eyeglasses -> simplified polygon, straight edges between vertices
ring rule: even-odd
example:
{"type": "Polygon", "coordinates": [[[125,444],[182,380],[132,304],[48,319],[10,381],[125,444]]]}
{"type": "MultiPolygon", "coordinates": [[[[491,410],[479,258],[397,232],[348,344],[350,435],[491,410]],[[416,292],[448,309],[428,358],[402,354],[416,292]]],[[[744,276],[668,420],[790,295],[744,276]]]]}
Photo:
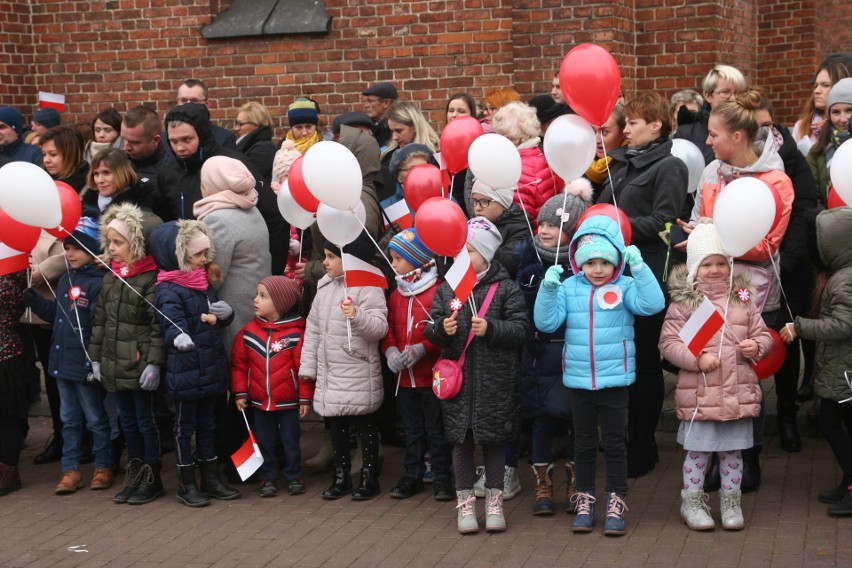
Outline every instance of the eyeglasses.
{"type": "Polygon", "coordinates": [[[257,124],[253,122],[243,122],[237,121],[236,124],[238,128],[242,128],[244,126],[248,125],[252,125],[257,126],[257,124]]]}
{"type": "Polygon", "coordinates": [[[735,90],[728,89],[725,89],[721,90],[713,91],[713,94],[716,95],[726,98],[729,98],[733,96],[735,97],[737,95],[737,91],[735,90]]]}
{"type": "Polygon", "coordinates": [[[490,205],[495,200],[487,199],[471,199],[471,203],[474,208],[479,208],[484,209],[490,206],[490,205]]]}
{"type": "Polygon", "coordinates": [[[180,105],[191,103],[197,103],[197,104],[205,102],[209,99],[205,98],[201,99],[196,98],[179,97],[177,100],[178,104],[182,104],[180,105]]]}

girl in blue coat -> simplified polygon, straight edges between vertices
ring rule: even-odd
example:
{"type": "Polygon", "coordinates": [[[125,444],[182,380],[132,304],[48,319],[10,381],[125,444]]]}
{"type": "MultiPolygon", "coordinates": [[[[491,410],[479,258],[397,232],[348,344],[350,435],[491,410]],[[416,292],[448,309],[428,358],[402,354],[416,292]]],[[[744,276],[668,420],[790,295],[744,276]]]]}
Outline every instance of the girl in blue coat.
{"type": "Polygon", "coordinates": [[[223,340],[223,328],[233,321],[233,310],[226,302],[218,301],[210,279],[218,280],[222,274],[212,262],[213,252],[209,230],[203,222],[192,220],[180,220],[163,224],[152,233],[150,241],[151,253],[159,269],[156,298],[157,316],[163,331],[167,351],[165,379],[169,395],[175,402],[175,450],[180,482],[177,498],[187,506],[200,507],[209,505],[209,496],[226,500],[238,498],[239,492],[223,484],[219,477],[214,445],[215,411],[218,398],[225,392],[229,383],[229,368],[223,340]],[[196,437],[196,455],[201,467],[201,492],[196,484],[192,451],[192,435],[196,437]]]}
{"type": "Polygon", "coordinates": [[[575,453],[577,492],[575,496],[577,516],[573,525],[574,532],[590,532],[594,524],[596,457],[599,427],[607,464],[607,510],[604,534],[616,536],[625,534],[625,497],[627,490],[627,466],[625,436],[629,385],[635,381],[634,315],[652,316],[665,308],[664,295],[654,275],[635,246],[625,247],[618,224],[606,216],[593,216],[582,223],[571,241],[569,253],[573,276],[560,283],[562,266],[551,266],[546,273],[535,302],[534,315],[536,328],[546,333],[553,333],[562,325],[566,326],[563,359],[563,381],[570,391],[575,432],[575,453]],[[624,262],[630,266],[633,277],[623,276],[624,262]]]}

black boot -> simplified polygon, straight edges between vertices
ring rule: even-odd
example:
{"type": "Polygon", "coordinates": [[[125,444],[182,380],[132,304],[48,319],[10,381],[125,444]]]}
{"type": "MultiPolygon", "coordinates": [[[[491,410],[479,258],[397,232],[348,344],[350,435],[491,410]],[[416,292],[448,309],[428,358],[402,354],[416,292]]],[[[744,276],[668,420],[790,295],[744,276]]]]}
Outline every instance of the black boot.
{"type": "Polygon", "coordinates": [[[837,487],[822,491],[818,495],[819,502],[830,504],[835,504],[841,501],[848,492],[849,483],[844,479],[837,487]]]}
{"type": "Polygon", "coordinates": [[[719,458],[717,453],[713,452],[710,465],[705,476],[704,487],[704,492],[714,492],[719,490],[721,485],[720,470],[719,458]]]}
{"type": "Polygon", "coordinates": [[[829,506],[827,511],[830,516],[852,516],[852,486],[848,487],[842,499],[835,504],[829,506]]]}
{"type": "Polygon", "coordinates": [[[34,464],[37,465],[45,465],[44,464],[57,462],[61,460],[62,454],[63,439],[61,433],[54,433],[49,438],[42,452],[34,458],[34,464]]]}
{"type": "Polygon", "coordinates": [[[146,504],[165,494],[160,474],[162,465],[160,462],[153,464],[144,464],[141,469],[139,486],[133,494],[128,498],[127,503],[133,505],[146,504]]]}
{"type": "Polygon", "coordinates": [[[143,465],[142,459],[131,459],[128,463],[126,469],[124,487],[120,493],[113,498],[114,503],[122,504],[127,503],[128,500],[139,487],[141,479],[141,472],[143,465]]]}
{"type": "Polygon", "coordinates": [[[322,498],[329,500],[335,500],[340,498],[344,495],[350,493],[353,489],[351,480],[350,469],[349,467],[339,467],[335,469],[332,483],[330,487],[322,493],[322,498]]]}
{"type": "Polygon", "coordinates": [[[359,501],[372,499],[374,497],[379,494],[380,490],[377,473],[373,468],[362,468],[361,473],[361,478],[358,486],[353,493],[352,499],[359,501]]]}
{"type": "Polygon", "coordinates": [[[226,485],[221,481],[218,470],[218,462],[216,458],[211,459],[213,460],[200,461],[201,473],[201,491],[208,494],[211,497],[221,500],[232,500],[240,497],[240,492],[226,485]]]}
{"type": "Polygon", "coordinates": [[[800,452],[802,449],[801,439],[797,429],[796,416],[796,410],[794,409],[791,411],[787,410],[779,413],[778,418],[778,427],[781,444],[783,450],[791,453],[800,452]]]}
{"type": "Polygon", "coordinates": [[[743,472],[741,486],[742,493],[747,493],[756,491],[760,486],[762,479],[759,457],[761,446],[756,446],[742,451],[743,463],[743,472]]]}
{"type": "Polygon", "coordinates": [[[179,478],[180,485],[177,494],[177,498],[184,504],[190,507],[195,507],[195,508],[208,506],[211,503],[207,494],[199,490],[196,484],[195,469],[192,464],[187,466],[178,466],[179,478]]]}

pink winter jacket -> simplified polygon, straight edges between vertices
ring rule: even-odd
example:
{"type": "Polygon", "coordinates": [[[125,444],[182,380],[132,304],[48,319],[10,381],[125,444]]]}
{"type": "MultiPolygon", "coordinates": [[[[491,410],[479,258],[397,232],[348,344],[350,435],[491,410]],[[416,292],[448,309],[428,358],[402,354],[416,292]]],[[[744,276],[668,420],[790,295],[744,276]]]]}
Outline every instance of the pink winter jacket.
{"type": "MultiPolygon", "coordinates": [[[[724,334],[720,368],[705,375],[698,368],[697,360],[677,334],[702,302],[704,294],[713,302],[720,314],[725,314],[726,297],[728,293],[728,282],[701,284],[695,287],[688,283],[686,265],[680,265],[674,271],[669,280],[672,303],[668,309],[660,336],[659,347],[663,356],[681,369],[677,379],[675,397],[678,419],[690,421],[695,413],[695,420],[727,421],[759,416],[761,392],[757,377],[749,361],[743,357],[728,327],[723,327],[724,334]]],[[[759,350],[755,361],[764,358],[772,348],[773,342],[768,330],[752,301],[743,302],[738,295],[739,290],[746,289],[754,296],[753,286],[744,275],[736,274],[728,302],[727,324],[740,340],[751,339],[758,343],[759,350]]],[[[702,351],[719,356],[720,331],[714,335],[702,351]]]]}
{"type": "Polygon", "coordinates": [[[540,147],[536,147],[519,149],[522,166],[522,170],[518,185],[518,190],[513,197],[513,201],[523,208],[529,215],[534,228],[537,228],[537,219],[540,209],[546,201],[564,188],[565,182],[551,170],[540,147]]]}

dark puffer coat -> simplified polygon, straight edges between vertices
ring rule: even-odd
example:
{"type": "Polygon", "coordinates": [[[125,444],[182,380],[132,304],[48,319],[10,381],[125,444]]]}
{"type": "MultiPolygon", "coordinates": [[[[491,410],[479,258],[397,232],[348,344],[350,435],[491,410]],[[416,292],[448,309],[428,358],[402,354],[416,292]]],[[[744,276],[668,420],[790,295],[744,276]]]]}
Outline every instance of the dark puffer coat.
{"type": "MultiPolygon", "coordinates": [[[[482,306],[491,283],[500,282],[484,319],[489,323],[485,337],[474,337],[467,351],[463,367],[464,377],[462,389],[456,397],[442,402],[445,432],[448,443],[457,445],[462,443],[468,431],[472,429],[474,444],[500,444],[517,439],[520,419],[520,383],[518,373],[519,350],[531,335],[531,328],[522,294],[517,285],[498,262],[493,262],[483,279],[474,287],[473,296],[477,306],[482,306]]],[[[443,330],[443,320],[452,315],[449,305],[455,295],[449,284],[444,281],[436,292],[430,312],[431,323],[426,325],[425,338],[443,347],[441,358],[458,360],[465,345],[470,330],[471,312],[468,301],[459,312],[457,333],[450,337],[443,330]]]]}
{"type": "Polygon", "coordinates": [[[261,176],[268,187],[271,180],[273,163],[276,151],[276,147],[272,140],[272,131],[270,127],[266,126],[261,126],[245,135],[237,144],[236,149],[245,155],[250,168],[261,176]]]}
{"type": "Polygon", "coordinates": [[[514,278],[517,272],[518,258],[517,253],[519,248],[523,243],[533,240],[527,223],[525,211],[514,202],[494,223],[502,238],[502,242],[495,253],[494,259],[500,263],[507,271],[510,278],[514,278]]]}
{"type": "MultiPolygon", "coordinates": [[[[226,391],[229,384],[229,366],[224,346],[223,328],[231,323],[234,314],[224,320],[220,319],[213,325],[201,321],[201,315],[209,312],[209,305],[218,300],[212,285],[208,283],[207,291],[194,290],[169,281],[158,283],[155,304],[161,313],[157,313],[157,319],[163,331],[166,348],[166,362],[165,379],[170,397],[176,400],[196,400],[217,395],[226,391]],[[182,352],[173,347],[175,338],[181,334],[181,329],[189,335],[195,345],[193,349],[182,352]]],[[[190,238],[198,230],[210,235],[203,221],[182,220],[163,224],[152,233],[150,241],[151,253],[161,271],[172,271],[181,270],[187,273],[189,268],[184,261],[190,238]]],[[[212,259],[212,249],[207,260],[212,259]]]]}

